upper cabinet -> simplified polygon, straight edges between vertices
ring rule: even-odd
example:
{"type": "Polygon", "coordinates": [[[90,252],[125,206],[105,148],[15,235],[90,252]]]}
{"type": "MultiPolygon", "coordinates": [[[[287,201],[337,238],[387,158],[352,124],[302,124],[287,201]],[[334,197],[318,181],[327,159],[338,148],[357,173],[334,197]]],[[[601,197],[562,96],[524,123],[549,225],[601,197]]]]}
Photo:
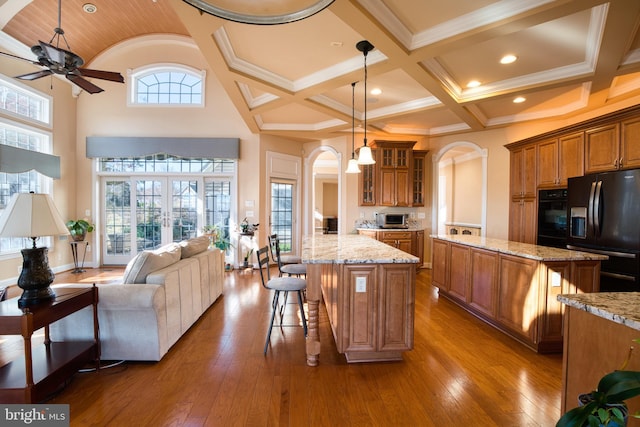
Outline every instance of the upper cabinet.
{"type": "Polygon", "coordinates": [[[537,187],[542,188],[566,187],[568,183],[568,178],[578,176],[584,175],[584,132],[578,132],[572,134],[544,141],[537,144],[537,161],[538,165],[537,172],[537,187]]]}
{"type": "Polygon", "coordinates": [[[360,166],[361,170],[359,181],[359,206],[388,206],[401,207],[424,206],[425,202],[426,187],[425,176],[425,162],[427,151],[412,151],[416,142],[372,141],[371,146],[376,161],[376,165],[360,166]]]}
{"type": "Polygon", "coordinates": [[[621,158],[619,163],[621,168],[636,168],[640,167],[640,117],[635,117],[635,118],[623,121],[621,124],[621,158]]]}
{"type": "Polygon", "coordinates": [[[511,194],[513,198],[536,197],[536,145],[533,146],[526,146],[516,149],[511,152],[511,194]]]}
{"type": "Polygon", "coordinates": [[[586,131],[586,145],[585,168],[587,173],[636,168],[640,167],[640,117],[635,117],[620,122],[596,127],[586,131]]]}

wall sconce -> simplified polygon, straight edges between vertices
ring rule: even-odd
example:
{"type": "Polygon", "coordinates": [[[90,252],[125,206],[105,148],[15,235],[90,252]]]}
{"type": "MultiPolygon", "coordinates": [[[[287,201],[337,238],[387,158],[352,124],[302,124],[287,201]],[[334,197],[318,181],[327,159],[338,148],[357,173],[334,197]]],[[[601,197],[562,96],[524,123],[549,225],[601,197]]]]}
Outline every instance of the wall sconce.
{"type": "Polygon", "coordinates": [[[365,165],[375,164],[375,160],[373,158],[371,148],[367,146],[367,63],[366,61],[368,52],[374,49],[374,47],[367,39],[356,43],[356,48],[363,53],[364,57],[364,146],[360,148],[358,160],[358,164],[365,165]]]}

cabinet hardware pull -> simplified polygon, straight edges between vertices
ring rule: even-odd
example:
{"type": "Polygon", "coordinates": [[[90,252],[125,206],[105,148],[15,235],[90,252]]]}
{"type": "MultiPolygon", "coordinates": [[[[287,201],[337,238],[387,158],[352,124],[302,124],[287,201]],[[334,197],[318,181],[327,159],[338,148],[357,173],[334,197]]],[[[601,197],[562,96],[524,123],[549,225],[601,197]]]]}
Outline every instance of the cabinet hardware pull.
{"type": "Polygon", "coordinates": [[[619,167],[622,168],[623,166],[623,157],[621,157],[619,161],[619,167]]]}

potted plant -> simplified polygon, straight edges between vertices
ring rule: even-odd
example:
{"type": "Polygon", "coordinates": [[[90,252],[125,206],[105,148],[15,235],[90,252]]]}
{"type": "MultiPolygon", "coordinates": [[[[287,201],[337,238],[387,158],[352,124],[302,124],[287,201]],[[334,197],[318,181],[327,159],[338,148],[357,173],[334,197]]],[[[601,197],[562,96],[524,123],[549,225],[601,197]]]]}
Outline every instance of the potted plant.
{"type": "Polygon", "coordinates": [[[233,246],[230,241],[228,237],[224,236],[219,226],[215,225],[207,225],[202,228],[203,234],[209,236],[211,242],[211,246],[215,247],[221,250],[226,253],[228,249],[229,249],[233,246]]]}
{"type": "Polygon", "coordinates": [[[254,250],[253,248],[250,248],[245,255],[243,264],[244,268],[248,268],[249,266],[249,259],[252,254],[254,250]]]}
{"type": "Polygon", "coordinates": [[[83,219],[76,220],[70,220],[66,222],[66,226],[68,229],[73,240],[76,241],[84,241],[86,234],[94,230],[94,225],[83,219]]]}
{"type": "MultiPolygon", "coordinates": [[[[638,413],[629,415],[625,400],[640,395],[640,372],[636,371],[617,370],[607,374],[601,378],[596,389],[588,393],[581,394],[578,398],[581,405],[563,414],[555,427],[597,427],[601,426],[612,427],[619,427],[626,426],[628,416],[640,418],[638,413]]],[[[625,368],[630,358],[633,347],[632,347],[626,360],[621,369],[625,368]]],[[[634,342],[640,342],[637,338],[634,342]]]]}

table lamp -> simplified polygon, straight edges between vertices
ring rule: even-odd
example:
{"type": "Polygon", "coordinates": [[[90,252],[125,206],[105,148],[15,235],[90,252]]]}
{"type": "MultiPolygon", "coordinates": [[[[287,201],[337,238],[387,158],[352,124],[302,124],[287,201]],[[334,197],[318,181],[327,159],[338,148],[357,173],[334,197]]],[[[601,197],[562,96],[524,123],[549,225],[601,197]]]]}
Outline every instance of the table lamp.
{"type": "Polygon", "coordinates": [[[33,242],[32,248],[22,249],[23,265],[17,284],[24,291],[18,302],[19,307],[25,307],[49,301],[56,297],[50,286],[54,279],[54,273],[48,266],[47,247],[36,247],[36,241],[39,237],[69,234],[64,222],[55,206],[49,194],[39,194],[31,193],[15,193],[0,218],[0,237],[30,237],[33,242]]]}

